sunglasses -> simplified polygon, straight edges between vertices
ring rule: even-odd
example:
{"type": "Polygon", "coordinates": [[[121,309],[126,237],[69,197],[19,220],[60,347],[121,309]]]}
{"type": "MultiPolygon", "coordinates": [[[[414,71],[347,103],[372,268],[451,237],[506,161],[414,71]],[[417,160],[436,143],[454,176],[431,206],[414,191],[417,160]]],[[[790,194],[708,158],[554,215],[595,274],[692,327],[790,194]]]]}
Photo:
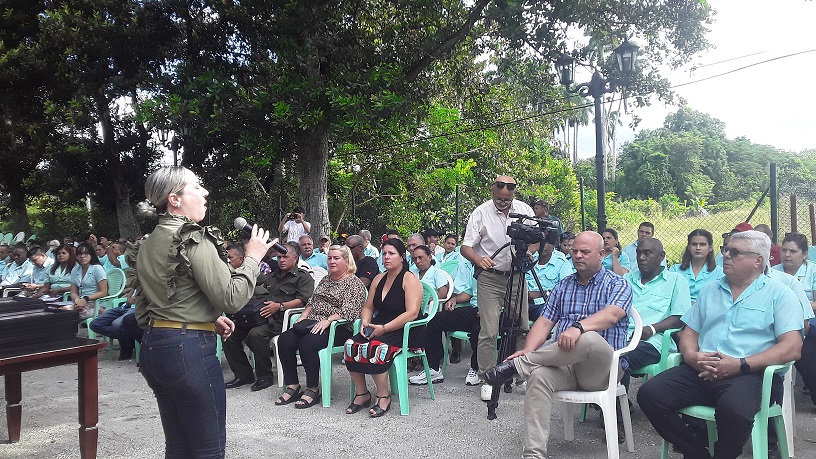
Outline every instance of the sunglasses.
{"type": "Polygon", "coordinates": [[[357,244],[359,245],[349,246],[347,245],[346,247],[350,250],[352,250],[358,247],[361,247],[361,244],[357,244]]]}
{"type": "Polygon", "coordinates": [[[722,250],[723,255],[728,254],[731,258],[735,258],[739,256],[740,255],[747,254],[751,254],[760,255],[756,252],[750,251],[742,251],[738,249],[734,248],[726,247],[722,250]]]}
{"type": "Polygon", "coordinates": [[[496,181],[495,183],[494,181],[494,186],[499,190],[503,189],[506,185],[507,189],[511,191],[516,189],[517,184],[515,183],[511,183],[500,181],[496,181]]]}

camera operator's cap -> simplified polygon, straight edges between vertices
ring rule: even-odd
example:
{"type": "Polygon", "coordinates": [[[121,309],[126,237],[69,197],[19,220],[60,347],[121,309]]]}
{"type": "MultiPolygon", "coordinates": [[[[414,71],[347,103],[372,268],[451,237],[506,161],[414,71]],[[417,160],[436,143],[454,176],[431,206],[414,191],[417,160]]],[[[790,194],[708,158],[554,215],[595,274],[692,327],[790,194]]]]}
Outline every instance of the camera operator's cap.
{"type": "Polygon", "coordinates": [[[738,232],[742,232],[746,231],[753,230],[753,226],[750,224],[746,222],[742,222],[735,226],[734,230],[738,232]]]}
{"type": "Polygon", "coordinates": [[[544,199],[537,199],[533,204],[534,206],[537,205],[544,207],[548,207],[550,206],[548,202],[544,199]]]}

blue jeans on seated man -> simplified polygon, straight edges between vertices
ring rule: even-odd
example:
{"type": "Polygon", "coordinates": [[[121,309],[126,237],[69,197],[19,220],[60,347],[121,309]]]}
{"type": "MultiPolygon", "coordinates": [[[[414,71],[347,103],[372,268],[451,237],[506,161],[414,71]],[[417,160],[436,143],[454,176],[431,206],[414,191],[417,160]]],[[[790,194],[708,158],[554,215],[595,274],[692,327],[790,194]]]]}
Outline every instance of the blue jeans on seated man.
{"type": "Polygon", "coordinates": [[[135,341],[140,341],[142,330],[137,326],[134,328],[132,324],[134,320],[127,320],[136,318],[134,314],[135,310],[128,305],[109,309],[92,321],[89,326],[91,330],[98,334],[119,340],[120,346],[120,358],[125,357],[129,359],[135,347],[135,341]]]}
{"type": "Polygon", "coordinates": [[[651,344],[647,342],[641,341],[636,348],[621,357],[621,366],[624,371],[621,382],[628,391],[631,377],[631,371],[659,362],[661,356],[659,351],[651,344]]]}
{"type": "Polygon", "coordinates": [[[226,390],[220,363],[216,354],[216,340],[220,339],[215,333],[206,331],[158,328],[150,328],[144,332],[140,356],[141,372],[156,397],[165,437],[165,458],[223,459],[225,454],[226,422],[226,390]]]}

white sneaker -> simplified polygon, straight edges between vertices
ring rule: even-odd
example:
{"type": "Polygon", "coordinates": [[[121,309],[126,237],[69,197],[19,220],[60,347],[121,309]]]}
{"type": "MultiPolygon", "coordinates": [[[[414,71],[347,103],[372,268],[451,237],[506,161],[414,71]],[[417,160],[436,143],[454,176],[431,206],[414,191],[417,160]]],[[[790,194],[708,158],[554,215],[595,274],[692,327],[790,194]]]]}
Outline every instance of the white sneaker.
{"type": "MultiPolygon", "coordinates": [[[[422,371],[417,374],[413,376],[409,377],[409,383],[413,385],[427,385],[426,372],[422,371]]],[[[443,377],[441,372],[434,369],[430,367],[430,371],[431,379],[432,383],[440,383],[444,381],[444,377],[443,377]]]]}
{"type": "Polygon", "coordinates": [[[482,384],[480,392],[480,396],[482,401],[490,401],[490,400],[492,396],[492,386],[491,386],[487,384],[482,384]]]}
{"type": "Polygon", "coordinates": [[[475,386],[484,383],[484,382],[478,375],[476,371],[471,368],[470,367],[465,380],[467,386],[475,386]]]}

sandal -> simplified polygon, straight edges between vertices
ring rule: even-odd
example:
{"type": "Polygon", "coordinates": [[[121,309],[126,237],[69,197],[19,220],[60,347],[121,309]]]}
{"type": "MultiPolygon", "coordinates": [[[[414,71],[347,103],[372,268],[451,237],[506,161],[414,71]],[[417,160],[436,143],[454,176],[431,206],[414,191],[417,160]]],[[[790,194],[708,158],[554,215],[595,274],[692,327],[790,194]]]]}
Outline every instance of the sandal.
{"type": "Polygon", "coordinates": [[[286,405],[295,402],[300,399],[301,395],[303,394],[300,390],[300,385],[296,389],[291,387],[287,387],[281,395],[277,399],[275,402],[275,405],[280,406],[286,405]],[[284,395],[289,395],[289,398],[284,399],[284,395]]]}
{"type": "Polygon", "coordinates": [[[355,398],[364,396],[369,395],[366,401],[360,404],[356,404],[352,402],[346,409],[346,414],[354,414],[358,412],[371,402],[371,395],[370,391],[365,392],[367,393],[361,394],[355,394],[355,398]]]}
{"type": "Polygon", "coordinates": [[[383,416],[387,412],[388,412],[391,406],[391,401],[390,403],[391,395],[387,396],[376,396],[377,400],[375,404],[371,406],[370,410],[373,412],[368,415],[373,418],[377,418],[383,416]],[[385,409],[381,408],[379,404],[380,399],[388,399],[389,403],[385,409]]]}
{"type": "Polygon", "coordinates": [[[321,400],[320,394],[315,391],[311,389],[306,389],[303,393],[300,398],[295,405],[295,409],[303,409],[311,407],[320,402],[321,400]],[[310,397],[312,401],[307,401],[302,397],[310,397]]]}

